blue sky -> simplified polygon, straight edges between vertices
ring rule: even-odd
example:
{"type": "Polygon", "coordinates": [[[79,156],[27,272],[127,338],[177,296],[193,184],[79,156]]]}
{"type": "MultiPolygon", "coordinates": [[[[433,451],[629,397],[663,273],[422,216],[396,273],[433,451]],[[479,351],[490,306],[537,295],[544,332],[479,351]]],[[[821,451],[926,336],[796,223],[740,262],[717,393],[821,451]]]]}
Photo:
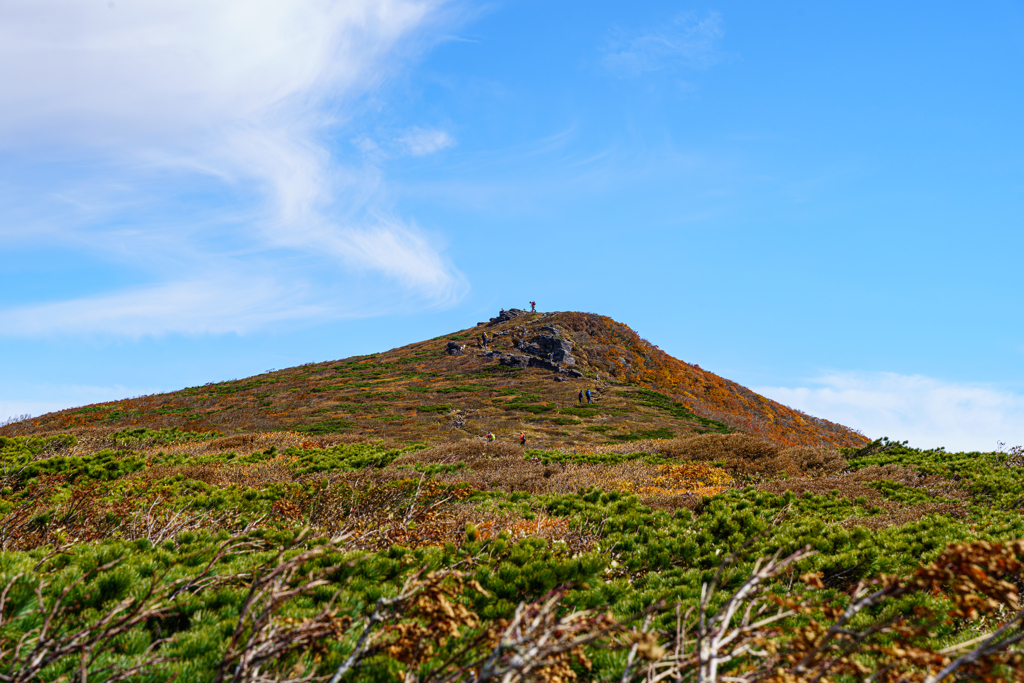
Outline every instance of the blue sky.
{"type": "Polygon", "coordinates": [[[390,348],[466,327],[505,308],[536,300],[542,310],[582,310],[611,315],[672,354],[808,412],[920,446],[985,449],[1024,443],[1024,322],[1020,262],[1024,242],[1024,2],[955,3],[610,3],[202,0],[12,0],[0,9],[0,350],[0,418],[143,394],[390,348]]]}

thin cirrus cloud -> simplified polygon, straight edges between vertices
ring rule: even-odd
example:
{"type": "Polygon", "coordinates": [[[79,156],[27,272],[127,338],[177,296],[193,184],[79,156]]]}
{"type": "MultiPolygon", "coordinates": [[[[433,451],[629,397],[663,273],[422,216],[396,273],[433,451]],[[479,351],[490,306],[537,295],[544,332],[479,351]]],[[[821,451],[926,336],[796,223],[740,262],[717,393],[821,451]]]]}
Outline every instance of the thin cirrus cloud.
{"type": "MultiPolygon", "coordinates": [[[[426,48],[428,30],[442,15],[440,2],[399,0],[302,1],[214,0],[75,2],[68,0],[13,0],[0,9],[0,60],[16,67],[0,71],[0,165],[9,181],[0,196],[0,235],[13,244],[38,249],[70,246],[100,266],[141,270],[146,284],[83,296],[71,282],[62,301],[16,302],[2,311],[5,334],[23,336],[105,331],[113,334],[216,333],[251,330],[288,318],[364,315],[380,302],[368,297],[361,307],[350,292],[376,292],[394,308],[404,305],[447,306],[466,290],[465,279],[445,257],[436,239],[413,221],[396,215],[384,201],[386,176],[379,163],[364,157],[344,158],[329,140],[360,117],[359,97],[377,91],[413,54],[426,48]],[[349,292],[342,306],[331,295],[342,288],[349,292]],[[221,303],[216,295],[241,292],[221,303]]],[[[430,154],[454,143],[445,132],[410,127],[406,154],[430,154]]]]}
{"type": "Polygon", "coordinates": [[[329,310],[311,303],[301,287],[283,291],[281,283],[270,278],[257,278],[237,275],[233,277],[193,279],[125,290],[111,294],[7,309],[3,313],[6,327],[25,336],[39,336],[54,333],[60,334],[105,333],[134,338],[177,332],[189,334],[248,333],[266,325],[325,315],[329,310]]]}
{"type": "Polygon", "coordinates": [[[915,447],[945,447],[950,450],[994,451],[999,441],[1012,445],[1024,445],[1024,395],[982,384],[948,382],[920,375],[911,376],[885,372],[836,372],[825,375],[802,387],[758,387],[756,392],[793,407],[859,429],[872,439],[887,436],[892,439],[907,440],[915,447]]]}
{"type": "Polygon", "coordinates": [[[702,16],[689,12],[683,12],[659,26],[642,30],[631,30],[617,28],[610,37],[604,53],[603,63],[612,72],[621,76],[636,76],[655,71],[672,70],[682,67],[691,68],[706,68],[718,62],[721,58],[719,44],[724,35],[721,18],[718,13],[709,12],[702,16]]]}
{"type": "Polygon", "coordinates": [[[413,156],[420,156],[429,155],[454,145],[455,141],[450,134],[445,131],[437,129],[425,129],[418,127],[413,127],[403,135],[398,137],[396,141],[405,152],[413,156]]]}

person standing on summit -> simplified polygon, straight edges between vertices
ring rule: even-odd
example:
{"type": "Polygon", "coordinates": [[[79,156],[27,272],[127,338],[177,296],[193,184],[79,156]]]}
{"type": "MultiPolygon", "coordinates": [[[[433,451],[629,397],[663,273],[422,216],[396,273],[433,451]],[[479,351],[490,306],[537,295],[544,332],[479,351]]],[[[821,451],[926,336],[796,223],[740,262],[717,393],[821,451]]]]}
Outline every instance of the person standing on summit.
{"type": "Polygon", "coordinates": [[[530,300],[531,312],[536,312],[536,302],[530,300]]]}

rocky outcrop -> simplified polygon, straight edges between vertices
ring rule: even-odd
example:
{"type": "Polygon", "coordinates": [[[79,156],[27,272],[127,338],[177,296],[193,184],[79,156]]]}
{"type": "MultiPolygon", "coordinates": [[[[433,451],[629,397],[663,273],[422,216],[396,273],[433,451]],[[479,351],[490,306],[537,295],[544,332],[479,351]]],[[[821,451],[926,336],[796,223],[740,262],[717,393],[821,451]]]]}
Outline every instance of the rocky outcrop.
{"type": "MultiPolygon", "coordinates": [[[[501,365],[514,369],[537,368],[548,370],[569,377],[583,377],[582,372],[567,369],[577,363],[572,353],[574,343],[568,339],[564,330],[559,325],[546,325],[530,328],[530,322],[525,324],[507,328],[497,332],[489,339],[496,344],[504,340],[511,343],[519,353],[493,351],[480,353],[476,355],[497,359],[501,365]]],[[[497,325],[525,315],[525,311],[518,309],[503,310],[497,318],[491,318],[489,323],[479,323],[483,325],[497,325]]]]}
{"type": "Polygon", "coordinates": [[[454,356],[459,356],[463,355],[464,351],[464,346],[454,341],[449,341],[447,344],[446,351],[447,355],[454,356]]]}
{"type": "MultiPolygon", "coordinates": [[[[563,372],[568,375],[574,377],[583,377],[580,371],[573,369],[566,370],[557,363],[545,359],[532,356],[509,354],[500,355],[499,363],[504,366],[517,369],[534,368],[538,368],[548,370],[554,372],[563,372]]],[[[482,354],[491,357],[499,355],[493,352],[492,354],[482,354]]]]}
{"type": "Polygon", "coordinates": [[[561,365],[575,365],[576,359],[572,356],[573,342],[552,334],[541,334],[536,337],[521,350],[533,355],[540,357],[561,365]]]}
{"type": "Polygon", "coordinates": [[[545,369],[550,371],[557,372],[561,369],[558,364],[542,358],[530,357],[529,360],[529,367],[545,369]]]}
{"type": "Polygon", "coordinates": [[[488,323],[478,323],[478,325],[488,324],[489,325],[495,325],[507,322],[519,316],[526,315],[526,310],[512,308],[507,310],[502,309],[497,317],[490,318],[488,323]]]}
{"type": "Polygon", "coordinates": [[[524,369],[530,367],[531,358],[523,355],[515,355],[510,354],[502,356],[499,360],[499,363],[504,366],[517,369],[524,369]]]}

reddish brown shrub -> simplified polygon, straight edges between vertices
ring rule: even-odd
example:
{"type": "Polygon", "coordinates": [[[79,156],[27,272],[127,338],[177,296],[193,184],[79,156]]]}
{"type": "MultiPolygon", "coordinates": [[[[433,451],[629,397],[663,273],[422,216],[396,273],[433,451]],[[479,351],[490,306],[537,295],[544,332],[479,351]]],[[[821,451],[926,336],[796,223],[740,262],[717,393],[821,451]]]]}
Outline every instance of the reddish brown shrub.
{"type": "Polygon", "coordinates": [[[804,446],[785,449],[780,453],[780,457],[785,457],[792,461],[805,476],[821,476],[837,474],[847,468],[848,464],[845,458],[835,448],[825,447],[808,447],[804,446]]]}

